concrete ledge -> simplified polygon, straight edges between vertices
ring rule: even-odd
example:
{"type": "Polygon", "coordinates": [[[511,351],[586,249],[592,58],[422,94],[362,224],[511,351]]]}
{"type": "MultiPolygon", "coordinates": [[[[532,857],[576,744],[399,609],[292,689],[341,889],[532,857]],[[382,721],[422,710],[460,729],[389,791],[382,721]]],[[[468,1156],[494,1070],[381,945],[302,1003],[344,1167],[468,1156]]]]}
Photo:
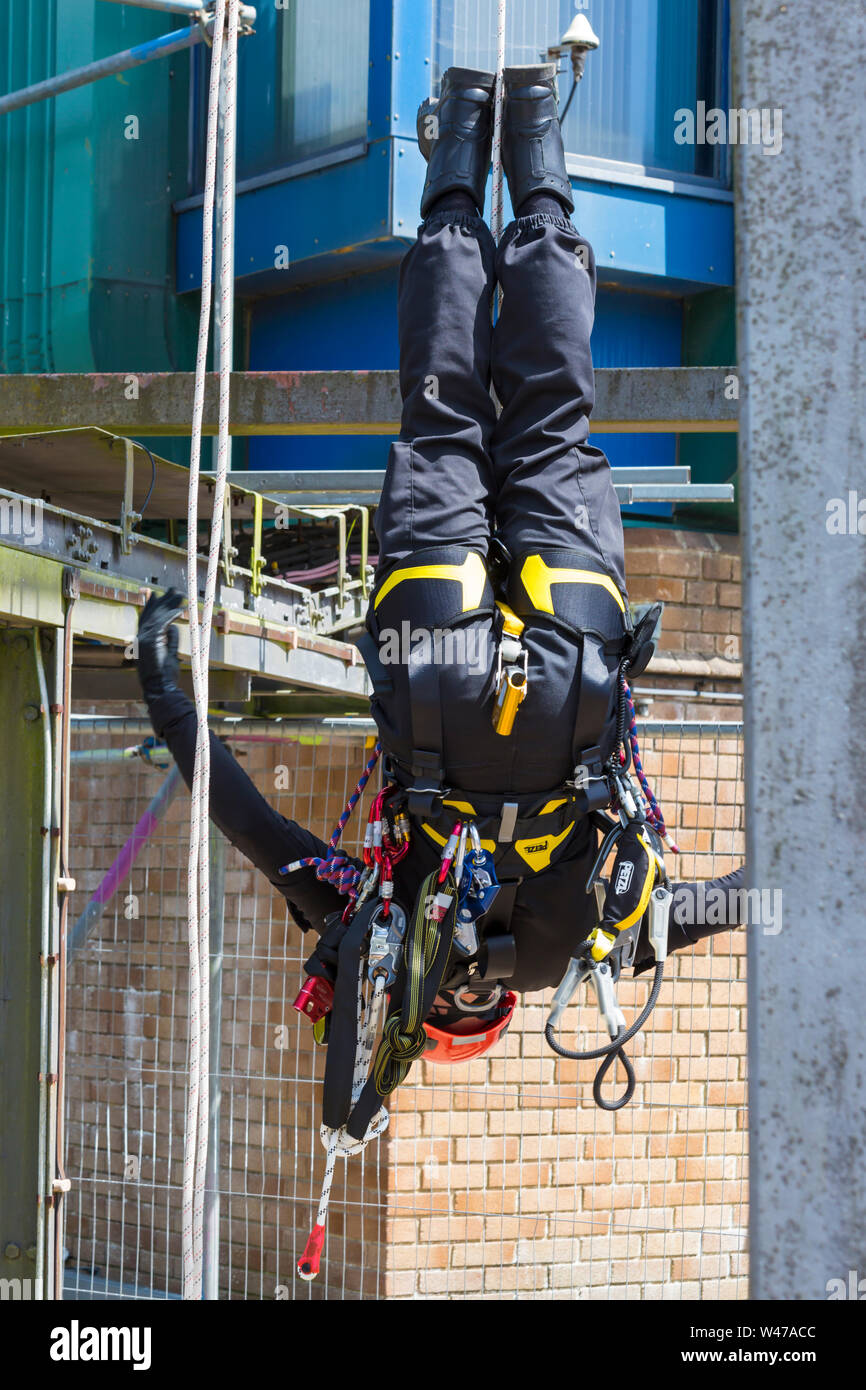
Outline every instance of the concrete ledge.
{"type": "Polygon", "coordinates": [[[721,657],[679,657],[667,654],[662,654],[651,661],[645,674],[646,677],[678,677],[694,679],[721,679],[736,682],[742,681],[743,675],[742,663],[738,661],[731,661],[721,657]]]}
{"type": "MultiPolygon", "coordinates": [[[[129,373],[105,374],[0,375],[0,433],[8,435],[97,425],[122,434],[154,436],[184,436],[190,432],[194,379],[192,373],[129,373]]],[[[402,404],[397,371],[338,371],[330,372],[237,372],[231,377],[231,432],[237,436],[280,435],[397,435],[402,404]]],[[[604,369],[596,372],[596,405],[592,420],[593,433],[736,433],[739,402],[726,398],[726,383],[735,369],[723,367],[604,369]]],[[[209,373],[205,394],[204,433],[217,434],[217,377],[209,373]]]]}

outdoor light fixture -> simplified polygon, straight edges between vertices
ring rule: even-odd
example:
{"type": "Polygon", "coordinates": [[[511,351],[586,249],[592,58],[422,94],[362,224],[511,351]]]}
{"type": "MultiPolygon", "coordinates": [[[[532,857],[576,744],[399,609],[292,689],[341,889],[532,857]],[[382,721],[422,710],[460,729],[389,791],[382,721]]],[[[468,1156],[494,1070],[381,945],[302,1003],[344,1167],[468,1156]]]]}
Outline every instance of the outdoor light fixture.
{"type": "Polygon", "coordinates": [[[548,49],[547,56],[557,61],[569,49],[575,83],[582,79],[587,53],[598,48],[600,44],[600,40],[593,30],[589,20],[584,14],[578,14],[557,45],[548,49]]]}
{"type": "Polygon", "coordinates": [[[557,62],[566,53],[570,53],[573,76],[573,85],[564,109],[560,115],[560,121],[564,120],[572,100],[577,85],[583,77],[587,54],[600,46],[600,40],[593,30],[590,22],[586,15],[578,14],[558,43],[547,50],[547,57],[557,62]]]}

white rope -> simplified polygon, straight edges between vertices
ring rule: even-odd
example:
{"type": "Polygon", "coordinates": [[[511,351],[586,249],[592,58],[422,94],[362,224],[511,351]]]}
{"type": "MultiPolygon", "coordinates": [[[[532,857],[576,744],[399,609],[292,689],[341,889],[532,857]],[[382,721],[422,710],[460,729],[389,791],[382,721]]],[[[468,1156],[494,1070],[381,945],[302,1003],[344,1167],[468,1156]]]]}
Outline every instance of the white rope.
{"type": "MultiPolygon", "coordinates": [[[[349,1135],[345,1127],[334,1129],[322,1123],[319,1135],[327,1152],[325,1171],[315,1226],[299,1266],[299,1277],[309,1281],[317,1275],[337,1157],[347,1158],[363,1151],[367,1144],[385,1132],[389,1122],[389,1113],[382,1106],[372,1119],[363,1138],[358,1140],[349,1135]]],[[[366,962],[362,957],[359,970],[357,1013],[357,1041],[353,1075],[351,1104],[354,1109],[367,1080],[385,995],[385,977],[378,977],[366,1008],[367,1017],[364,1021],[364,981],[366,962]]]]}
{"type": "Polygon", "coordinates": [[[213,289],[213,224],[216,176],[218,119],[221,73],[225,81],[223,96],[225,141],[222,176],[223,202],[219,283],[224,325],[232,292],[231,225],[234,215],[234,114],[239,0],[216,0],[208,100],[203,216],[202,282],[191,439],[187,552],[190,653],[198,727],[190,813],[190,838],[187,888],[189,964],[189,1076],[184,1151],[182,1215],[183,1298],[201,1299],[204,1189],[208,1135],[209,1086],[209,816],[208,661],[228,462],[229,380],[226,354],[220,364],[218,451],[205,588],[201,617],[198,610],[198,498],[207,353],[213,289]],[[225,34],[225,65],[222,60],[225,34]]]}
{"type": "Polygon", "coordinates": [[[503,172],[501,153],[502,147],[502,129],[504,98],[504,79],[507,0],[498,0],[496,87],[494,103],[494,121],[492,151],[492,174],[491,229],[494,239],[498,243],[502,234],[504,217],[503,172]]]}
{"type": "MultiPolygon", "coordinates": [[[[208,723],[208,659],[221,544],[224,536],[224,512],[230,445],[230,352],[224,351],[220,354],[217,461],[206,581],[200,636],[201,687],[202,698],[199,710],[199,736],[203,752],[199,822],[201,841],[199,864],[200,903],[199,924],[199,957],[202,970],[202,994],[203,998],[193,1220],[197,1249],[196,1280],[201,1298],[203,1231],[209,1124],[209,993],[210,989],[209,814],[210,750],[208,723]]],[[[221,309],[220,344],[226,345],[232,319],[234,262],[235,172],[235,140],[237,53],[240,0],[228,0],[223,89],[220,94],[223,103],[222,206],[219,281],[219,302],[221,309]]]]}

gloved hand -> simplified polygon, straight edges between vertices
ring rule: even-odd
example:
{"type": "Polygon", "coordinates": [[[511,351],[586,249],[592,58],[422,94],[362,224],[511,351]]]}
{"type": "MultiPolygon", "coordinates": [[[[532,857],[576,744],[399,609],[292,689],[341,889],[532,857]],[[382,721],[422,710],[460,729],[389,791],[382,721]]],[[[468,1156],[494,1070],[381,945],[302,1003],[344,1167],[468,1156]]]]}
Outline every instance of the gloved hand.
{"type": "MultiPolygon", "coordinates": [[[[732,873],[703,882],[674,884],[671,902],[668,930],[668,953],[691,948],[702,940],[745,924],[748,916],[748,899],[745,892],[746,866],[741,866],[732,873]]],[[[633,962],[635,976],[652,966],[656,959],[645,929],[641,929],[633,962]]]]}
{"type": "Polygon", "coordinates": [[[179,666],[177,655],[179,635],[175,622],[182,612],[187,599],[178,591],[170,587],[162,596],[151,595],[140,617],[138,631],[138,674],[144,696],[148,702],[177,689],[179,666]]]}

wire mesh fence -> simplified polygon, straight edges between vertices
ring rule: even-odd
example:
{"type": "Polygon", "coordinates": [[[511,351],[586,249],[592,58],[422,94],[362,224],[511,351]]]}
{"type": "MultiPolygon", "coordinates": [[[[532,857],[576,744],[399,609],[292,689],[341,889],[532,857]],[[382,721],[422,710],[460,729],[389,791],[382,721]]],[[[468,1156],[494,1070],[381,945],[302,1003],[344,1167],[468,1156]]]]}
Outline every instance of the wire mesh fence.
{"type": "MultiPolygon", "coordinates": [[[[417,1062],[390,1104],[391,1126],[361,1157],[338,1164],[321,1275],[315,1285],[299,1281],[295,1267],[315,1214],[325,1157],[318,1135],[324,1054],[292,1007],[311,945],[287,919],[283,899],[223,840],[214,858],[219,911],[212,922],[211,976],[221,1008],[206,1213],[205,1288],[222,1299],[376,1298],[702,1299],[746,1297],[745,933],[735,931],[672,958],[652,1020],[631,1046],[638,1086],[631,1105],[615,1114],[597,1110],[590,1091],[596,1064],[560,1060],[542,1037],[550,993],[523,996],[512,1028],[493,1053],[458,1069],[417,1062]]],[[[187,1032],[186,864],[188,799],[184,786],[166,787],[171,772],[122,753],[142,741],[142,721],[89,719],[74,725],[72,862],[79,887],[70,920],[79,922],[68,972],[67,1057],[67,1297],[170,1298],[180,1295],[180,1217],[187,1032]]],[[[674,871],[681,880],[722,874],[740,862],[743,852],[742,739],[738,725],[647,724],[643,730],[644,763],[683,850],[674,871]]],[[[372,737],[364,721],[218,723],[218,729],[260,789],[281,812],[327,837],[353,787],[372,737]]],[[[595,1046],[596,1010],[574,1003],[564,1017],[563,1032],[595,1046]]],[[[623,978],[618,990],[627,1018],[645,1001],[648,984],[623,978]]],[[[343,840],[358,852],[366,800],[352,818],[343,840]]]]}

